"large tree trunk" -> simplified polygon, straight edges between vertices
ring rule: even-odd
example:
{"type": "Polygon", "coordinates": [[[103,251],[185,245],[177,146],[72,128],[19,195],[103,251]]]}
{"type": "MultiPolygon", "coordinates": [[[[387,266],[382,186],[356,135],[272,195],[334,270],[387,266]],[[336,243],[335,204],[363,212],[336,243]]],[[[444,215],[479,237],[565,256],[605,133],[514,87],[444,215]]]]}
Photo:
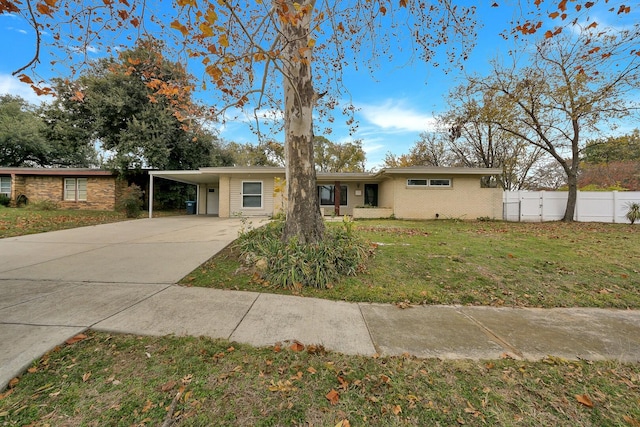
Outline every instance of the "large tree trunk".
{"type": "Polygon", "coordinates": [[[565,213],[562,222],[573,222],[574,218],[577,201],[577,172],[573,170],[567,173],[568,183],[568,198],[565,213]]]}
{"type": "MultiPolygon", "coordinates": [[[[321,216],[316,185],[316,175],[313,157],[313,122],[312,117],[314,105],[317,100],[312,80],[311,63],[312,59],[309,38],[311,10],[292,22],[282,23],[282,35],[286,41],[283,57],[290,59],[284,63],[284,81],[285,103],[284,107],[285,133],[285,152],[287,195],[286,219],[283,239],[287,240],[295,237],[304,243],[312,243],[321,240],[324,234],[324,223],[321,216]]],[[[286,1],[289,13],[296,9],[291,1],[286,1]]],[[[299,2],[302,7],[313,5],[314,0],[299,2]]]]}

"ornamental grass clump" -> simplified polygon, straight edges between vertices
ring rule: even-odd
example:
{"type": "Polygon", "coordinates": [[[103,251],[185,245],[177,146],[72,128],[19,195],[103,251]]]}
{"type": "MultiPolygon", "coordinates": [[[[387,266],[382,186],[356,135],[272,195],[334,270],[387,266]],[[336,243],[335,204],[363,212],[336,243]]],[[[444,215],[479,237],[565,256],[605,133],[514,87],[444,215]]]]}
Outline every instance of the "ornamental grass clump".
{"type": "Polygon", "coordinates": [[[353,276],[364,269],[364,263],[373,252],[373,246],[356,234],[350,221],[344,221],[339,227],[328,227],[323,241],[315,244],[302,244],[295,238],[285,242],[281,239],[284,223],[280,221],[275,221],[261,228],[255,229],[241,235],[237,242],[243,262],[254,270],[258,279],[267,285],[295,290],[305,286],[323,289],[329,288],[343,276],[353,276]]]}

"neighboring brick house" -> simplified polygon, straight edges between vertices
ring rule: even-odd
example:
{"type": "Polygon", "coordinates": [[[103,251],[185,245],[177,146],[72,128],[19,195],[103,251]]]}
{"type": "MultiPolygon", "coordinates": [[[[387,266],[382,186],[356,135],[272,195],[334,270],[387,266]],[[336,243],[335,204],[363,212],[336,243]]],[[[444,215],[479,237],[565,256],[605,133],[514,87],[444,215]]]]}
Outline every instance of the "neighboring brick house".
{"type": "Polygon", "coordinates": [[[5,194],[10,198],[12,207],[25,202],[46,201],[53,201],[62,209],[109,210],[114,210],[119,196],[128,183],[118,179],[114,172],[98,169],[76,168],[0,168],[0,193],[5,194]]]}
{"type": "MultiPolygon", "coordinates": [[[[392,216],[396,218],[412,219],[458,218],[473,219],[482,217],[495,219],[502,218],[502,205],[503,189],[496,185],[496,179],[503,171],[497,168],[416,167],[402,168],[388,168],[368,173],[317,173],[317,188],[320,207],[325,215],[351,215],[355,218],[392,216]],[[367,209],[358,209],[364,205],[367,209]]],[[[189,171],[149,171],[150,180],[149,193],[153,192],[153,178],[162,178],[197,185],[197,213],[228,217],[238,214],[249,216],[272,215],[283,209],[282,186],[285,176],[285,168],[265,167],[215,167],[189,171]]]]}

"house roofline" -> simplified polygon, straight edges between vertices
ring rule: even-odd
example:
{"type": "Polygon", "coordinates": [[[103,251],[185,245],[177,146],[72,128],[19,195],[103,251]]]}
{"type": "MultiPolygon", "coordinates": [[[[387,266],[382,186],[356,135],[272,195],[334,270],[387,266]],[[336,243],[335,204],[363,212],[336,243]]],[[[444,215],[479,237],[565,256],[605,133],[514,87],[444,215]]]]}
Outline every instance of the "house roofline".
{"type": "Polygon", "coordinates": [[[32,175],[67,176],[114,176],[118,174],[108,170],[87,168],[32,168],[0,167],[0,174],[23,175],[32,175]]]}
{"type": "Polygon", "coordinates": [[[415,167],[397,168],[388,168],[382,169],[374,175],[378,177],[393,175],[418,175],[422,174],[435,175],[441,174],[442,175],[491,175],[502,174],[503,170],[500,168],[477,168],[455,167],[427,167],[413,166],[415,167]]]}

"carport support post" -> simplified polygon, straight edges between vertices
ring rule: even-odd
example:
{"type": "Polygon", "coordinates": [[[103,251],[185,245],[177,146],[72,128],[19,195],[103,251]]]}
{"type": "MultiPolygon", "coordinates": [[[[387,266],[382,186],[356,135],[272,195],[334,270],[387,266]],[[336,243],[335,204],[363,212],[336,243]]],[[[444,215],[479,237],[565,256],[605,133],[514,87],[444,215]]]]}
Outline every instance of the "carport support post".
{"type": "Polygon", "coordinates": [[[153,216],[153,200],[154,196],[153,175],[152,173],[149,173],[150,178],[149,193],[149,202],[148,200],[149,208],[149,218],[151,219],[153,216]]]}
{"type": "Polygon", "coordinates": [[[199,215],[200,205],[200,184],[196,185],[196,207],[195,214],[198,215],[199,215]]]}
{"type": "Polygon", "coordinates": [[[341,189],[341,185],[340,181],[335,181],[334,184],[334,211],[335,216],[339,216],[340,214],[341,189]]]}

